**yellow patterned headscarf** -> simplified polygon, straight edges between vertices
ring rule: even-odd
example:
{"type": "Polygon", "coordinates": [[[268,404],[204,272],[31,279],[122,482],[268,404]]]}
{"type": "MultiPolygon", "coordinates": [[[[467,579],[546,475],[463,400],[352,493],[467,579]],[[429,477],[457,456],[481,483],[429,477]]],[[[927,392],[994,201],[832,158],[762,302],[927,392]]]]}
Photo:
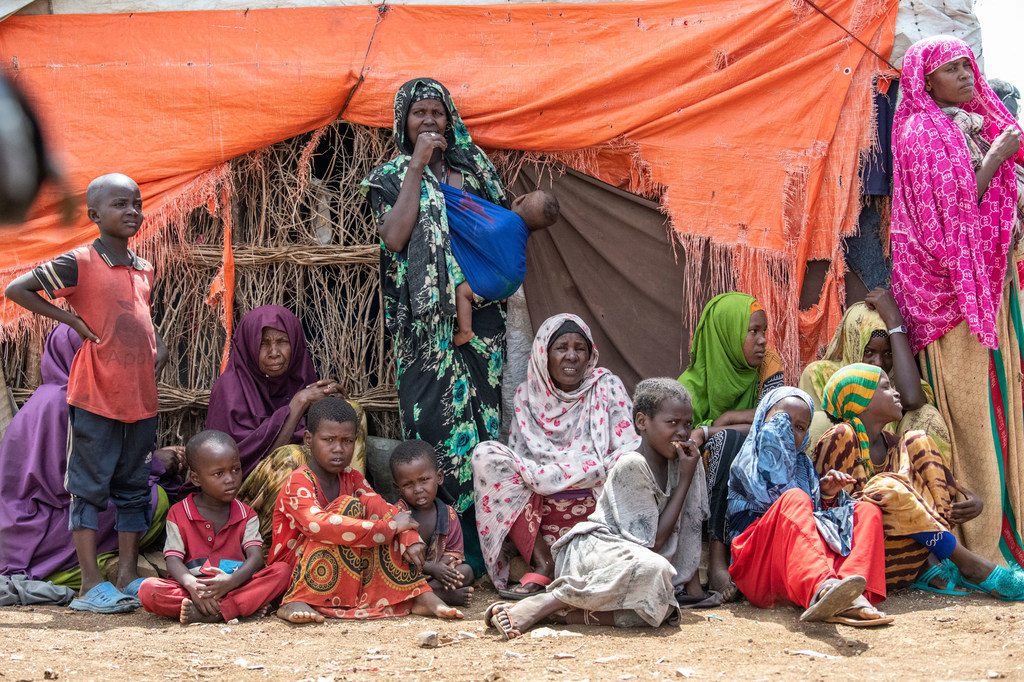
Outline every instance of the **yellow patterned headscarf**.
{"type": "Polygon", "coordinates": [[[861,452],[861,461],[869,475],[873,475],[874,470],[870,457],[870,444],[865,427],[858,417],[867,407],[874,394],[883,371],[878,367],[864,363],[855,363],[839,369],[829,380],[825,387],[822,405],[822,409],[834,417],[850,423],[854,428],[859,440],[861,452]]]}

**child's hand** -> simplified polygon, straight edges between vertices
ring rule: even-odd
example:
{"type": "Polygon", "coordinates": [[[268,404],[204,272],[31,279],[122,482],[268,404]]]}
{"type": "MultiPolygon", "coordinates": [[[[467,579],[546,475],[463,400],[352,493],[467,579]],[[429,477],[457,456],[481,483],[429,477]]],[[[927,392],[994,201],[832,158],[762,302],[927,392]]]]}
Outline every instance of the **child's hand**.
{"type": "Polygon", "coordinates": [[[204,576],[196,579],[198,584],[197,593],[201,598],[219,599],[235,588],[233,575],[227,573],[216,567],[211,567],[208,569],[214,574],[211,576],[204,576]]]}
{"type": "Polygon", "coordinates": [[[951,506],[950,522],[962,524],[975,518],[980,515],[984,507],[983,501],[975,494],[971,491],[961,486],[958,482],[954,482],[954,486],[964,497],[963,501],[954,502],[951,506]]]}
{"type": "Polygon", "coordinates": [[[401,511],[390,519],[396,524],[395,532],[400,533],[411,530],[416,530],[419,526],[418,522],[413,518],[410,511],[401,511]]]}
{"type": "Polygon", "coordinates": [[[182,585],[189,593],[192,601],[196,607],[203,615],[210,616],[215,616],[220,614],[220,609],[218,599],[206,596],[201,592],[202,588],[195,576],[188,575],[182,585]]]}
{"type": "Polygon", "coordinates": [[[403,555],[403,559],[409,564],[419,569],[423,569],[425,561],[425,547],[424,543],[420,542],[407,547],[403,555]]]}
{"type": "Polygon", "coordinates": [[[75,316],[74,320],[69,324],[78,334],[83,341],[88,340],[98,344],[100,341],[99,337],[94,334],[81,317],[75,316]]]}
{"type": "Polygon", "coordinates": [[[683,442],[677,441],[673,441],[673,445],[675,449],[680,468],[680,470],[691,472],[695,470],[696,465],[700,458],[700,453],[695,443],[691,439],[683,442]]]}
{"type": "Polygon", "coordinates": [[[437,562],[425,562],[422,569],[425,574],[441,582],[444,588],[452,590],[462,587],[463,576],[456,568],[453,563],[437,562]]]}
{"type": "Polygon", "coordinates": [[[835,470],[831,470],[819,479],[820,487],[822,494],[828,497],[834,496],[846,486],[855,483],[855,479],[849,474],[835,470]]]}

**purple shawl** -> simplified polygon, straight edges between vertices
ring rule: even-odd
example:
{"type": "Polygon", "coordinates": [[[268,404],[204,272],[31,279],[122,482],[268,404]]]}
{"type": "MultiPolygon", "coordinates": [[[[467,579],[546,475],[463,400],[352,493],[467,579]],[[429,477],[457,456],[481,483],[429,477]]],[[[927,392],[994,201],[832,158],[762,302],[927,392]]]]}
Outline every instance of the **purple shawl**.
{"type": "MultiPolygon", "coordinates": [[[[227,367],[215,382],[211,392],[206,428],[220,430],[232,436],[238,444],[244,474],[248,475],[266,454],[276,439],[289,415],[289,404],[296,392],[319,380],[309,355],[303,329],[297,317],[287,309],[279,306],[261,306],[242,316],[236,328],[227,367]],[[287,371],[279,377],[271,378],[260,372],[257,367],[263,327],[271,327],[287,334],[291,344],[291,357],[287,371]]],[[[301,442],[305,421],[303,417],[298,423],[290,442],[301,442]]]]}
{"type": "MultiPolygon", "coordinates": [[[[0,575],[26,574],[30,579],[42,579],[54,572],[78,565],[71,534],[68,528],[70,497],[63,486],[66,468],[69,409],[66,400],[69,369],[75,354],[82,344],[80,337],[69,326],[61,324],[54,329],[47,339],[41,362],[42,383],[14,417],[4,434],[0,449],[0,575]]],[[[97,544],[100,553],[117,549],[113,510],[111,506],[100,514],[97,544]]],[[[153,507],[158,500],[156,486],[151,485],[153,507]]]]}

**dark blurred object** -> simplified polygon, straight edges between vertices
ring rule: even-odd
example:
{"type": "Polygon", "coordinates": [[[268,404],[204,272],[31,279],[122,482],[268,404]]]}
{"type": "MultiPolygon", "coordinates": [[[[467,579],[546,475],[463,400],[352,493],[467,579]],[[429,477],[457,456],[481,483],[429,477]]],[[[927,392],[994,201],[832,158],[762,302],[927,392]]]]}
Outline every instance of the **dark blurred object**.
{"type": "Polygon", "coordinates": [[[48,156],[39,124],[26,99],[13,83],[4,75],[0,73],[0,223],[4,224],[21,222],[32,205],[43,183],[48,179],[56,179],[57,175],[48,156]]]}
{"type": "Polygon", "coordinates": [[[1001,100],[1011,114],[1018,119],[1020,92],[1017,87],[1010,83],[1001,79],[996,78],[988,79],[989,85],[1001,100]]]}

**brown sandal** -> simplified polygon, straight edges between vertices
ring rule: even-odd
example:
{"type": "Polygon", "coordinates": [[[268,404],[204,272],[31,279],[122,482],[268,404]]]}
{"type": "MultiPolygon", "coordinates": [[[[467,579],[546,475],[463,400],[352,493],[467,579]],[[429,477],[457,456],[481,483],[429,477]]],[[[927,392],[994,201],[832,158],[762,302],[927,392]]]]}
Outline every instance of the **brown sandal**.
{"type": "Polygon", "coordinates": [[[522,636],[522,632],[516,628],[510,612],[512,605],[507,602],[500,602],[495,602],[488,606],[484,616],[485,624],[500,630],[507,640],[515,639],[522,636]],[[501,617],[504,617],[504,623],[501,617]]]}

